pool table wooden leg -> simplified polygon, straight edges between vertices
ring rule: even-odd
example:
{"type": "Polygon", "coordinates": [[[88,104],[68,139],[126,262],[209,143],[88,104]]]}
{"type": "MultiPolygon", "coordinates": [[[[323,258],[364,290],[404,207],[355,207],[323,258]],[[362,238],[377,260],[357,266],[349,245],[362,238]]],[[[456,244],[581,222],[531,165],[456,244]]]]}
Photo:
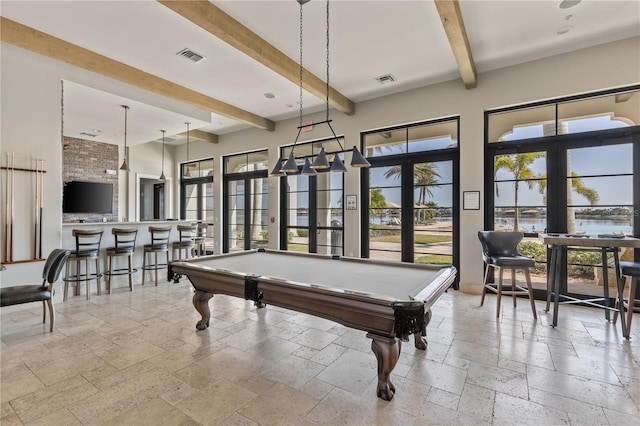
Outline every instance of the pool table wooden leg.
{"type": "MultiPolygon", "coordinates": [[[[422,350],[426,350],[427,348],[427,343],[426,336],[425,336],[421,333],[414,333],[414,344],[416,348],[422,350]]],[[[431,310],[427,309],[424,315],[424,320],[425,328],[426,330],[426,326],[429,324],[431,317],[431,310]]]]}
{"type": "Polygon", "coordinates": [[[378,373],[377,396],[385,400],[390,401],[393,397],[396,389],[390,380],[390,374],[397,362],[400,354],[400,347],[401,343],[396,338],[376,335],[368,332],[367,337],[372,339],[371,347],[377,359],[378,373]]]}
{"type": "Polygon", "coordinates": [[[199,330],[204,330],[209,326],[210,316],[209,301],[214,295],[213,293],[207,292],[200,290],[195,290],[193,298],[193,304],[195,308],[201,316],[203,318],[197,322],[196,327],[199,330]]]}

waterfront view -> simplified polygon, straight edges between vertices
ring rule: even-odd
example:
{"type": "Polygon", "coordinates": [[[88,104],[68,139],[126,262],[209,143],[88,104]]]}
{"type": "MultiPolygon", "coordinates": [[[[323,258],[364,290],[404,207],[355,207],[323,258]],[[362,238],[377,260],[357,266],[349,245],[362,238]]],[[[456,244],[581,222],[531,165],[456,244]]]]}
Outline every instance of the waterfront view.
{"type": "MultiPolygon", "coordinates": [[[[627,218],[605,219],[589,219],[576,217],[576,232],[595,235],[600,234],[623,233],[628,235],[632,235],[632,217],[627,218]]],[[[547,227],[546,222],[546,218],[542,217],[538,218],[533,218],[519,217],[519,224],[520,231],[528,233],[543,233],[547,227]]],[[[495,221],[496,225],[496,229],[509,230],[513,230],[513,218],[496,217],[495,221]]],[[[555,230],[549,230],[551,233],[555,230]]]]}

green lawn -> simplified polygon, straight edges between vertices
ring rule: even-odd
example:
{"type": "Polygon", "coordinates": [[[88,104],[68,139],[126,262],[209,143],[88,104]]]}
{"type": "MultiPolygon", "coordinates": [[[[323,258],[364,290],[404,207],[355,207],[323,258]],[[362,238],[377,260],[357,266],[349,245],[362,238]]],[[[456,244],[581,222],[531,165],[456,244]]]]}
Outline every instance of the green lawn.
{"type": "MultiPolygon", "coordinates": [[[[445,242],[451,242],[451,235],[414,235],[414,244],[427,244],[445,242]]],[[[401,234],[396,235],[391,235],[374,237],[369,241],[376,242],[390,242],[401,243],[401,234]]]]}
{"type": "Polygon", "coordinates": [[[427,264],[446,265],[451,265],[452,260],[452,256],[440,255],[426,255],[428,256],[419,257],[415,259],[415,263],[427,264]]]}

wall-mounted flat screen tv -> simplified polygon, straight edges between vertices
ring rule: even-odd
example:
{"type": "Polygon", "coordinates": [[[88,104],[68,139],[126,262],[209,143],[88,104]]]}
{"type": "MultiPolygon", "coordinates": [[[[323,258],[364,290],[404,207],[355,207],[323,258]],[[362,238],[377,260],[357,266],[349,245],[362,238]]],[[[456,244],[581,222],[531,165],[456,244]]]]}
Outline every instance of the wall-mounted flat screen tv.
{"type": "Polygon", "coordinates": [[[109,183],[86,182],[78,181],[72,181],[64,184],[63,195],[63,213],[86,213],[101,214],[113,212],[113,184],[109,183]]]}

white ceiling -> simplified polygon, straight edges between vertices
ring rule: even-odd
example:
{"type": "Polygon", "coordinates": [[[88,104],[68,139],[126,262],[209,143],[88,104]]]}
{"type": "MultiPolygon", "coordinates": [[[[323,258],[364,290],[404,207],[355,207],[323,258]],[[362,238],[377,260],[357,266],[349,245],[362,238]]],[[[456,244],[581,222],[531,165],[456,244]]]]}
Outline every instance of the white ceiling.
{"type": "MultiPolygon", "coordinates": [[[[299,87],[228,45],[156,1],[150,0],[122,1],[11,1],[1,0],[0,13],[7,18],[274,121],[298,116],[299,87]],[[206,57],[205,61],[195,64],[175,54],[187,47],[206,57]],[[272,100],[263,95],[268,92],[276,95],[272,100]]],[[[356,103],[418,87],[459,78],[458,68],[433,1],[365,1],[332,0],[331,5],[330,83],[332,87],[356,103]],[[389,73],[395,77],[395,82],[382,85],[374,78],[389,73]]],[[[560,0],[510,1],[461,0],[460,6],[478,76],[478,86],[482,85],[482,72],[492,70],[604,43],[640,35],[640,1],[584,0],[570,9],[560,9],[560,0]],[[555,31],[564,26],[573,27],[567,34],[557,35],[555,31]]],[[[154,106],[122,95],[128,91],[126,84],[110,93],[69,81],[64,84],[64,128],[66,136],[91,138],[78,133],[100,130],[95,140],[122,144],[124,123],[123,103],[129,105],[127,142],[132,145],[160,139],[160,129],[167,129],[167,136],[186,131],[185,121],[191,122],[191,128],[221,134],[247,128],[246,124],[215,114],[165,102],[154,106]]],[[[297,62],[299,55],[299,6],[296,0],[266,1],[235,0],[211,2],[297,62]]],[[[304,66],[324,81],[326,74],[326,4],[324,0],[313,0],[304,6],[304,66]]],[[[303,102],[305,113],[324,109],[324,100],[305,92],[303,102]]],[[[170,138],[169,142],[180,143],[182,138],[170,138]]]]}

